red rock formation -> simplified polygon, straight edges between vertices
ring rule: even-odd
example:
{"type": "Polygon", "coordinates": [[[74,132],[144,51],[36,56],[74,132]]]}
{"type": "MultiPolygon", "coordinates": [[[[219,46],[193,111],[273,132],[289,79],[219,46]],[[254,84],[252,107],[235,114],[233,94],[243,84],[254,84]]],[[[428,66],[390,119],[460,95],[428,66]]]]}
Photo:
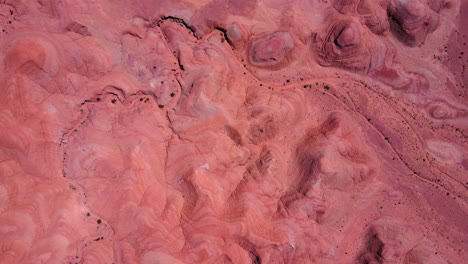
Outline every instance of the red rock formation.
{"type": "Polygon", "coordinates": [[[0,7],[0,263],[422,263],[465,263],[467,240],[468,109],[465,89],[466,42],[467,2],[455,0],[224,1],[135,1],[5,0],[0,7]]]}

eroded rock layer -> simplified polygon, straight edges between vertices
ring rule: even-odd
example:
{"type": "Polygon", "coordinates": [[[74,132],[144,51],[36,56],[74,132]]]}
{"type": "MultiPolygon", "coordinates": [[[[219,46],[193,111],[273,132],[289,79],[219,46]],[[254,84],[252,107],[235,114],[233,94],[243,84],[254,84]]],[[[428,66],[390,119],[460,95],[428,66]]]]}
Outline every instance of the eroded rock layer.
{"type": "Polygon", "coordinates": [[[468,2],[458,0],[227,1],[103,0],[96,1],[46,0],[39,1],[3,0],[0,5],[0,263],[363,263],[399,263],[416,264],[465,263],[468,227],[467,207],[468,183],[468,106],[466,84],[468,2]]]}

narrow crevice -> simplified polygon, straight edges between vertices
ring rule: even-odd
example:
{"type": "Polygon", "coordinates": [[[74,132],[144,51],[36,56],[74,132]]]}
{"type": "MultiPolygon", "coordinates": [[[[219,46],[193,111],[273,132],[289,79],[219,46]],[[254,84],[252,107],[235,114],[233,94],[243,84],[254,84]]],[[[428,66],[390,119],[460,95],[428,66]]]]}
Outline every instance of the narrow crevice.
{"type": "Polygon", "coordinates": [[[158,22],[157,21],[157,26],[160,27],[163,22],[167,20],[169,20],[177,23],[183,26],[190,31],[193,36],[197,39],[201,39],[201,37],[197,34],[196,29],[192,26],[190,25],[182,19],[177,17],[171,16],[162,16],[158,22]]]}
{"type": "Polygon", "coordinates": [[[136,33],[128,31],[127,31],[122,34],[124,35],[129,35],[136,38],[141,39],[143,39],[141,36],[136,33]]]}
{"type": "Polygon", "coordinates": [[[227,30],[221,27],[217,26],[215,27],[214,28],[214,29],[220,31],[222,34],[224,38],[228,43],[232,48],[233,46],[232,42],[227,35],[227,30]]]}
{"type": "Polygon", "coordinates": [[[183,71],[185,70],[184,65],[181,63],[180,58],[181,57],[177,57],[177,62],[180,70],[183,71]]]}

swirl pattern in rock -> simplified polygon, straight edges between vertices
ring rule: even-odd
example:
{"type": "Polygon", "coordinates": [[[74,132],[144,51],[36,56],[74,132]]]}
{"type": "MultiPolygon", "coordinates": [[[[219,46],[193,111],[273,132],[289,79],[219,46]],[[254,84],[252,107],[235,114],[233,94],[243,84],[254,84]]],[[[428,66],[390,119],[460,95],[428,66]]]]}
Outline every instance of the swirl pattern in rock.
{"type": "Polygon", "coordinates": [[[8,0],[0,2],[0,263],[176,263],[422,263],[466,263],[467,237],[468,106],[466,84],[468,2],[459,0],[344,0],[186,1],[150,0],[92,1],[53,0],[45,1],[8,0]]]}

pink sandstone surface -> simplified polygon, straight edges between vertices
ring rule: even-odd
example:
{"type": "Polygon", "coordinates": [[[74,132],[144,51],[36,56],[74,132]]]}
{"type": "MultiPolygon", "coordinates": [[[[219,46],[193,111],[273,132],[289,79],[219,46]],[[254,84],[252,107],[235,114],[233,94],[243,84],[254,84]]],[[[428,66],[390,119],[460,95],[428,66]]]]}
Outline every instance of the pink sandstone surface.
{"type": "Polygon", "coordinates": [[[0,11],[0,263],[325,263],[399,263],[410,264],[468,263],[468,145],[467,141],[468,113],[466,66],[468,62],[468,1],[464,0],[150,0],[1,0],[0,11]]]}

